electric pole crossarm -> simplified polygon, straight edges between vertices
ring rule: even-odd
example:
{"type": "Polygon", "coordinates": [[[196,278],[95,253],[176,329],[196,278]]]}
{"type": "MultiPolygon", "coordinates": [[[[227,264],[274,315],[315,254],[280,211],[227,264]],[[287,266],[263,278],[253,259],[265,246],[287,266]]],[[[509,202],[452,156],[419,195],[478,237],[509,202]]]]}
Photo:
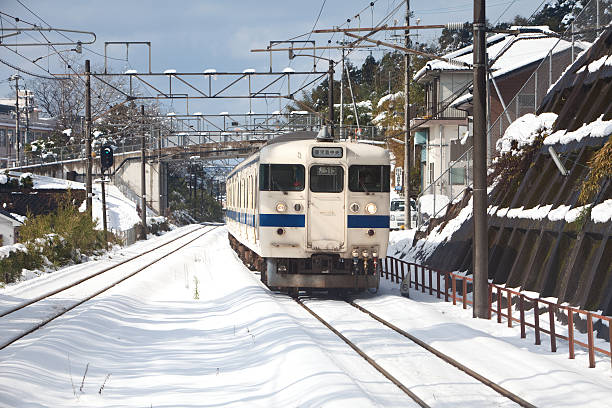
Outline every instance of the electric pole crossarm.
{"type": "Polygon", "coordinates": [[[369,39],[365,37],[350,33],[346,33],[347,36],[360,40],[369,42],[373,43],[377,45],[381,45],[407,53],[440,60],[453,64],[460,66],[472,67],[471,64],[451,59],[445,58],[444,57],[417,50],[399,46],[394,44],[378,40],[369,39]]]}
{"type": "Polygon", "coordinates": [[[441,29],[448,28],[449,25],[445,24],[440,25],[416,25],[394,26],[385,26],[384,28],[372,27],[350,28],[342,28],[323,29],[313,30],[312,33],[336,33],[340,32],[345,33],[351,32],[374,31],[372,30],[381,31],[408,30],[415,29],[441,29]]]}
{"type": "Polygon", "coordinates": [[[255,49],[251,49],[250,52],[262,52],[283,51],[285,52],[290,51],[323,50],[345,49],[350,48],[358,48],[362,49],[367,48],[375,48],[375,46],[369,45],[361,45],[359,46],[351,46],[353,47],[345,46],[331,46],[311,47],[279,48],[255,49]]]}
{"type": "Polygon", "coordinates": [[[25,46],[65,46],[72,45],[76,46],[86,44],[93,44],[96,40],[96,36],[94,32],[48,27],[50,28],[40,27],[17,27],[13,28],[7,27],[3,27],[2,32],[15,32],[3,37],[18,35],[24,32],[33,31],[42,32],[44,31],[49,32],[54,31],[60,33],[64,32],[69,33],[73,33],[84,34],[92,36],[92,40],[88,41],[66,42],[52,42],[22,43],[8,44],[0,43],[0,46],[12,47],[25,46]]]}

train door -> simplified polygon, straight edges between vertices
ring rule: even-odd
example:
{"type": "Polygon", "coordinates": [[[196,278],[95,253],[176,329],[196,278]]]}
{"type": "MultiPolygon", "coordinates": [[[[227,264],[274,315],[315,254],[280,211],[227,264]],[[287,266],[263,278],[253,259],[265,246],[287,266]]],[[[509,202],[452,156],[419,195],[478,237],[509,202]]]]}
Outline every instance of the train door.
{"type": "Polygon", "coordinates": [[[307,246],[315,250],[339,251],[344,249],[345,243],[346,220],[345,211],[346,206],[344,189],[345,181],[345,169],[339,165],[321,165],[315,164],[310,167],[309,172],[308,207],[307,246]]]}

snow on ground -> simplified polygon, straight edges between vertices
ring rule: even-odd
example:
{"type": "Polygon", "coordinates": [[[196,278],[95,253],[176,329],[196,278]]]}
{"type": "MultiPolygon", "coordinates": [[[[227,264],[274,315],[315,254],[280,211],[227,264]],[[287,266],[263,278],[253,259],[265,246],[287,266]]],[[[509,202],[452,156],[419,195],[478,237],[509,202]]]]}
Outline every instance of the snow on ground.
{"type": "Polygon", "coordinates": [[[269,292],[252,273],[242,266],[228,246],[225,229],[219,229],[169,258],[162,264],[135,277],[52,323],[40,333],[32,334],[21,344],[0,352],[0,406],[156,406],[175,407],[198,406],[299,407],[342,406],[368,407],[373,406],[416,406],[410,399],[289,298],[269,292]]]}
{"type": "MultiPolygon", "coordinates": [[[[128,230],[141,221],[136,208],[136,204],[123,195],[118,188],[111,184],[107,183],[106,188],[107,221],[109,230],[122,231],[128,230]]],[[[26,173],[32,177],[35,189],[62,189],[85,190],[85,184],[77,182],[26,173]]],[[[94,195],[92,203],[92,216],[98,220],[98,229],[103,229],[102,195],[100,183],[93,183],[92,187],[92,191],[94,195]]],[[[85,211],[86,205],[85,200],[80,207],[80,211],[85,211]]],[[[11,174],[24,176],[24,174],[15,172],[11,172],[11,174]]]]}
{"type": "Polygon", "coordinates": [[[516,325],[512,328],[488,320],[472,318],[472,310],[453,305],[426,294],[411,289],[410,299],[400,297],[398,285],[385,281],[380,295],[356,301],[361,305],[405,330],[507,389],[516,393],[536,406],[549,407],[608,407],[612,397],[612,371],[609,358],[600,355],[596,356],[597,367],[593,369],[588,368],[588,356],[584,349],[576,347],[576,360],[569,360],[567,342],[558,340],[558,352],[552,353],[548,349],[549,339],[543,333],[540,347],[535,345],[533,331],[528,331],[527,339],[520,339],[520,328],[516,325]]]}
{"type": "MultiPolygon", "coordinates": [[[[0,351],[0,406],[38,407],[43,406],[154,406],[174,407],[203,406],[317,407],[324,406],[416,406],[404,394],[375,371],[360,357],[288,297],[271,292],[260,283],[257,276],[242,265],[228,246],[225,228],[219,228],[155,266],[115,287],[100,297],[81,306],[15,345],[0,351]]],[[[363,295],[357,302],[526,399],[534,405],[556,407],[607,406],[612,397],[612,372],[608,358],[597,356],[597,367],[589,370],[585,353],[577,349],[577,360],[568,360],[566,343],[559,341],[559,353],[549,353],[544,335],[541,346],[532,346],[533,334],[529,332],[527,341],[520,339],[518,328],[511,329],[487,320],[472,320],[470,311],[413,291],[410,300],[399,296],[397,285],[384,281],[378,295],[363,295]]],[[[76,266],[5,289],[0,297],[0,310],[69,278],[71,271],[93,270],[100,263],[92,263],[76,266]]],[[[431,400],[431,406],[440,406],[462,390],[457,383],[429,384],[428,370],[434,369],[423,358],[422,350],[415,350],[401,354],[402,364],[422,373],[422,385],[411,385],[411,390],[418,393],[428,387],[445,396],[445,401],[431,400]]],[[[380,359],[393,361],[399,351],[388,346],[387,335],[364,325],[344,327],[367,342],[380,359]]],[[[137,253],[171,238],[185,228],[124,249],[137,253]]],[[[337,315],[347,306],[341,304],[328,312],[337,315]]],[[[395,235],[409,235],[412,231],[402,231],[395,235]]]]}
{"type": "Polygon", "coordinates": [[[419,197],[418,202],[418,207],[421,213],[426,214],[429,216],[433,216],[443,209],[449,204],[449,200],[448,196],[444,195],[436,194],[426,194],[419,197]]]}

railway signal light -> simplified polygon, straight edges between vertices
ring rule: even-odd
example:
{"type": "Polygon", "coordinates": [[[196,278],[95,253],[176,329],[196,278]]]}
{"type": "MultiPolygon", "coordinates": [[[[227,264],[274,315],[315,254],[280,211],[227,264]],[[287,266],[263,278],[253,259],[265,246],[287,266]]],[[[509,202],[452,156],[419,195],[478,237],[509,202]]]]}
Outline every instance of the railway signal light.
{"type": "Polygon", "coordinates": [[[103,172],[108,169],[111,168],[114,162],[113,150],[111,146],[109,145],[105,145],[101,147],[100,155],[100,159],[102,172],[103,172]]]}

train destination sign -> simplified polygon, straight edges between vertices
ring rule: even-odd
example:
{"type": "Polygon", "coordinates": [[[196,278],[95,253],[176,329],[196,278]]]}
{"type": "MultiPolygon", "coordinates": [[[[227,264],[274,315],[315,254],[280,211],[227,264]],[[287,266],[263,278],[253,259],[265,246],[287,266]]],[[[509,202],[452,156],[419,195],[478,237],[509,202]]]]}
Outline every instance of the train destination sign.
{"type": "Polygon", "coordinates": [[[341,147],[312,147],[312,157],[317,158],[343,158],[343,152],[341,147]]]}

